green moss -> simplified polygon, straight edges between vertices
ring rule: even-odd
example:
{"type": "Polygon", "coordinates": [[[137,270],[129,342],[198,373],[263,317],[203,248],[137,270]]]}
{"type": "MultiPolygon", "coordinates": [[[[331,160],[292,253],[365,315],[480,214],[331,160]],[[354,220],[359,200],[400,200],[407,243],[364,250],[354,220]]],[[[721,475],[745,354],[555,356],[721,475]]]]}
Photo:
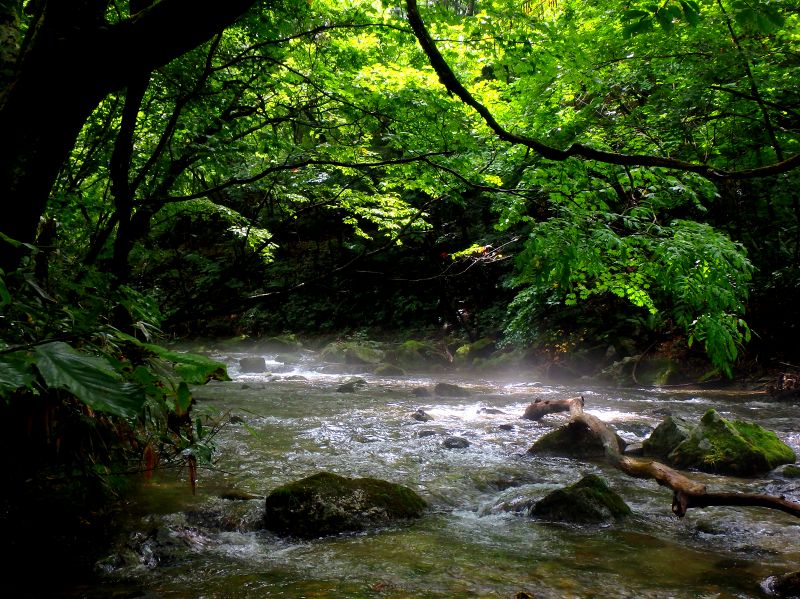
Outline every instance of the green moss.
{"type": "Polygon", "coordinates": [[[599,523],[621,518],[630,514],[631,510],[618,494],[610,488],[604,479],[591,473],[570,487],[552,492],[534,505],[532,515],[543,518],[564,522],[587,523],[599,523]]]}
{"type": "Polygon", "coordinates": [[[754,475],[766,472],[782,464],[795,462],[795,453],[773,433],[753,423],[738,421],[729,421],[721,417],[715,410],[711,409],[705,413],[700,422],[687,439],[678,445],[669,455],[669,459],[674,465],[682,467],[692,467],[705,471],[744,476],[754,475]]]}
{"type": "Polygon", "coordinates": [[[426,502],[414,491],[404,486],[373,478],[347,478],[331,473],[323,472],[275,489],[267,496],[264,523],[266,528],[276,533],[308,538],[361,530],[399,520],[419,517],[427,507],[426,502]]]}

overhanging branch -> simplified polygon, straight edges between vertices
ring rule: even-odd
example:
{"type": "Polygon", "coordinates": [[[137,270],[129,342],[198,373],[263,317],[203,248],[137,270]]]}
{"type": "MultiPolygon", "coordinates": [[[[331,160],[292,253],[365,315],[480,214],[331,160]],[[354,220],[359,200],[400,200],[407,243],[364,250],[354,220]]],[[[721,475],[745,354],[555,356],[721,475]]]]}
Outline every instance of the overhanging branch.
{"type": "Polygon", "coordinates": [[[581,144],[574,144],[564,150],[547,145],[535,139],[513,133],[504,128],[494,117],[488,108],[479,102],[460,82],[437,48],[435,43],[427,31],[419,13],[416,0],[406,0],[407,18],[423,50],[427,56],[441,83],[464,103],[474,109],[483,119],[487,125],[500,139],[513,144],[522,145],[532,149],[544,158],[555,161],[563,161],[571,157],[583,158],[614,165],[655,167],[696,173],[711,180],[736,179],[750,179],[775,175],[787,172],[800,166],[800,155],[796,155],[777,163],[759,168],[729,171],[713,167],[709,165],[684,161],[671,158],[637,154],[622,154],[600,150],[581,144]]]}

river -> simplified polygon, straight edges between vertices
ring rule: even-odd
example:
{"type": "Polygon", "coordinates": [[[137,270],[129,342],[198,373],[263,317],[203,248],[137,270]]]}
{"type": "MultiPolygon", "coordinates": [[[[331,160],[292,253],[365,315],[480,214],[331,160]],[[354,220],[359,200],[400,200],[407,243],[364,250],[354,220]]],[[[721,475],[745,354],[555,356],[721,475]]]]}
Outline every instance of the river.
{"type": "MultiPolygon", "coordinates": [[[[763,582],[771,576],[800,569],[800,521],[786,514],[761,508],[693,508],[682,520],[671,514],[671,491],[649,481],[630,478],[600,462],[527,455],[527,449],[540,436],[567,421],[565,415],[553,414],[536,423],[519,418],[534,398],[584,395],[587,411],[612,425],[626,441],[642,441],[668,412],[697,421],[712,406],[726,417],[754,421],[775,432],[800,455],[797,401],[775,403],[764,396],[649,389],[625,389],[543,385],[522,375],[498,378],[452,375],[381,377],[361,373],[366,385],[349,394],[336,390],[350,375],[332,373],[310,353],[294,365],[277,362],[274,355],[265,355],[270,374],[239,373],[239,360],[253,353],[226,351],[212,355],[228,364],[232,382],[214,382],[196,389],[197,411],[219,424],[214,467],[199,470],[196,495],[187,492],[184,473],[160,478],[146,487],[132,515],[125,556],[105,563],[96,585],[82,591],[85,597],[210,598],[302,597],[313,598],[507,598],[525,592],[535,598],[685,598],[768,597],[763,582]],[[421,520],[369,532],[307,541],[285,540],[255,527],[264,500],[234,501],[221,497],[232,489],[263,497],[274,487],[323,470],[347,476],[370,476],[404,484],[418,491],[432,506],[421,520]],[[576,481],[589,472],[603,475],[632,508],[634,515],[611,526],[578,526],[543,522],[496,508],[524,491],[542,495],[576,481]],[[419,388],[432,389],[436,382],[455,383],[469,390],[469,397],[419,396],[419,388]],[[449,434],[466,438],[470,447],[448,450],[442,443],[449,434]],[[409,416],[420,407],[434,420],[418,422],[409,416]]],[[[800,480],[783,477],[779,468],[763,478],[738,479],[691,473],[714,489],[765,492],[800,501],[800,480]]]]}

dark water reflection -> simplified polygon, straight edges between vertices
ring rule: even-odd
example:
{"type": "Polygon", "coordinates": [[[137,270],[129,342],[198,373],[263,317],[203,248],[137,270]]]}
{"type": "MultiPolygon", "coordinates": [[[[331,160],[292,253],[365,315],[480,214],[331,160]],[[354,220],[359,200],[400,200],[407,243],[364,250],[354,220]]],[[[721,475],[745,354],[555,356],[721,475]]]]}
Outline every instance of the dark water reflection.
{"type": "MultiPolygon", "coordinates": [[[[124,561],[108,567],[90,596],[203,597],[510,597],[523,590],[538,598],[587,597],[631,598],[766,597],[760,583],[769,576],[800,569],[800,521],[783,513],[757,508],[711,508],[692,511],[682,520],[670,513],[671,493],[652,482],[632,479],[600,463],[527,456],[526,451],[535,439],[565,421],[563,415],[552,415],[537,423],[518,418],[533,397],[585,395],[587,410],[613,425],[627,441],[642,441],[667,412],[697,420],[711,406],[727,417],[752,420],[774,431],[800,455],[798,403],[771,403],[763,397],[664,391],[544,387],[532,381],[441,377],[363,377],[368,385],[352,394],[335,391],[347,375],[323,374],[313,359],[294,367],[271,362],[272,375],[240,374],[236,365],[245,354],[231,352],[218,356],[230,364],[233,381],[198,388],[199,410],[224,423],[218,437],[219,453],[214,469],[201,471],[197,496],[189,496],[178,483],[165,480],[151,486],[142,499],[145,509],[134,525],[157,539],[149,562],[137,544],[124,561]],[[230,487],[262,497],[274,487],[321,470],[352,476],[373,476],[405,484],[419,491],[432,504],[429,514],[417,522],[368,533],[300,542],[284,540],[249,526],[259,515],[262,501],[230,502],[218,496],[230,487]],[[524,491],[543,495],[592,471],[603,475],[631,506],[635,515],[614,527],[577,527],[542,522],[498,511],[494,506],[524,491]],[[411,390],[442,380],[470,388],[467,398],[416,397],[411,390]],[[466,449],[446,449],[441,442],[450,434],[470,440],[466,449]],[[421,407],[435,419],[417,423],[409,415],[421,407]],[[192,518],[197,514],[221,514],[226,526],[213,526],[214,518],[192,518]]],[[[780,469],[763,478],[743,480],[697,474],[715,489],[766,492],[800,500],[800,482],[780,476],[780,469]]]]}

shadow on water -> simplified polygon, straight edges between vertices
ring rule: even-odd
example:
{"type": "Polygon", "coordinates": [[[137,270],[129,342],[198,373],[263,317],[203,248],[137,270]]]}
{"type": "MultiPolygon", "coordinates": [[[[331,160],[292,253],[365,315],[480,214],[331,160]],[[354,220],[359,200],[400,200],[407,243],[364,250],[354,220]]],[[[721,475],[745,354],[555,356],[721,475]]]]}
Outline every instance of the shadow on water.
{"type": "MultiPolygon", "coordinates": [[[[759,583],[769,576],[799,569],[800,545],[798,522],[786,514],[761,509],[713,508],[692,511],[682,520],[670,513],[671,493],[652,482],[632,479],[600,463],[561,458],[530,457],[525,453],[534,440],[565,421],[555,413],[536,423],[519,418],[533,397],[585,395],[587,411],[610,423],[628,441],[642,441],[668,412],[695,420],[713,406],[725,416],[753,420],[770,429],[800,453],[796,403],[770,404],[764,398],[663,391],[546,387],[531,381],[496,381],[464,377],[363,377],[366,384],[347,394],[336,390],[349,375],[326,374],[311,358],[290,366],[268,359],[271,374],[238,373],[237,362],[245,353],[224,354],[234,380],[197,388],[198,409],[223,423],[218,438],[219,453],[214,468],[201,471],[197,496],[191,497],[179,482],[164,480],[145,489],[120,553],[104,564],[96,584],[75,596],[184,597],[513,597],[523,590],[538,598],[587,597],[695,598],[700,597],[766,597],[759,583]],[[408,485],[421,493],[432,505],[427,515],[416,522],[365,533],[299,542],[276,537],[258,527],[263,497],[274,487],[322,470],[349,476],[372,476],[408,485]],[[602,474],[630,505],[635,515],[611,527],[581,527],[549,523],[499,511],[494,506],[522,491],[543,495],[590,472],[602,474]],[[467,397],[422,396],[415,388],[431,389],[440,379],[470,390],[467,397]],[[469,440],[469,447],[448,450],[442,442],[450,435],[469,440]],[[256,498],[244,501],[220,499],[231,487],[256,498]],[[409,416],[421,408],[434,419],[420,423],[409,416]]],[[[800,500],[800,484],[774,473],[765,478],[742,480],[697,474],[713,488],[767,492],[800,500]]]]}

